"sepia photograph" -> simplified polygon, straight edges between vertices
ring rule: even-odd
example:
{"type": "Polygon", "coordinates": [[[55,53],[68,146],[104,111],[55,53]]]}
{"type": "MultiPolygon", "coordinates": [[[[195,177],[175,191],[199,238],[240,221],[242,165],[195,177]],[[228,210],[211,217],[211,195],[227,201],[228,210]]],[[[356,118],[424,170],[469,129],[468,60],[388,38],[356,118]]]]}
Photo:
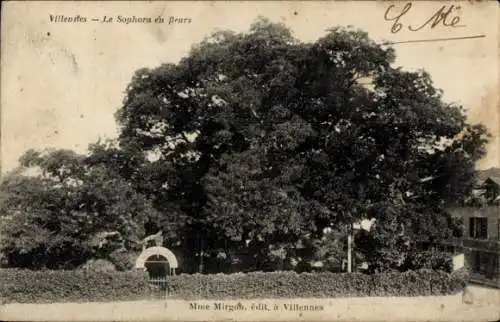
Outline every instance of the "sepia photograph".
{"type": "Polygon", "coordinates": [[[500,6],[498,1],[6,1],[1,3],[0,167],[0,320],[19,321],[492,321],[500,320],[500,6]]]}

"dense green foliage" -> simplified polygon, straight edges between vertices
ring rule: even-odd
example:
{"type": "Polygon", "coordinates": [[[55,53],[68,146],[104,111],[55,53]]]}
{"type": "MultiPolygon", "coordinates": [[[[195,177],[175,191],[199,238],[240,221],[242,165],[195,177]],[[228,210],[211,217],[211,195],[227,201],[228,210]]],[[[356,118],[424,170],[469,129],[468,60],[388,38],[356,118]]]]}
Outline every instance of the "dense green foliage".
{"type": "Polygon", "coordinates": [[[388,272],[369,275],[357,273],[348,274],[344,273],[337,274],[328,272],[320,273],[311,273],[279,272],[265,273],[257,272],[245,274],[229,274],[203,275],[199,274],[174,276],[169,279],[168,287],[170,298],[189,299],[241,299],[264,298],[299,298],[332,297],[397,296],[431,296],[456,294],[463,290],[466,284],[466,277],[459,274],[448,274],[440,271],[420,270],[401,273],[397,272],[388,272]]]}
{"type": "Polygon", "coordinates": [[[36,166],[44,170],[39,178],[14,177],[5,180],[1,187],[8,195],[2,211],[13,219],[3,226],[0,247],[12,265],[28,267],[64,267],[69,259],[79,259],[67,267],[74,267],[91,258],[108,256],[111,250],[89,245],[96,233],[115,231],[125,242],[123,247],[130,250],[138,238],[161,229],[167,237],[167,245],[177,245],[184,255],[186,271],[225,271],[241,261],[237,254],[245,253],[249,260],[245,270],[293,269],[289,262],[331,261],[333,267],[346,252],[341,246],[325,243],[324,228],[331,227],[343,237],[352,223],[364,218],[376,218],[373,231],[359,239],[358,251],[368,261],[373,272],[402,268],[408,254],[416,250],[419,242],[433,242],[451,235],[454,227],[445,210],[446,204],[462,198],[470,190],[476,161],[483,156],[487,135],[483,126],[468,124],[462,107],[444,102],[426,71],[409,72],[393,66],[395,49],[377,44],[363,31],[334,27],[314,43],[299,42],[285,26],[260,19],[245,33],[217,32],[193,48],[189,55],[176,64],[165,64],[153,69],[139,69],[127,88],[123,104],[116,115],[121,132],[116,142],[102,142],[92,145],[88,156],[78,156],[66,151],[57,151],[44,156],[30,152],[22,161],[24,166],[36,166]],[[277,249],[283,256],[273,256],[277,249]]]}
{"type": "Polygon", "coordinates": [[[423,252],[416,252],[411,254],[407,257],[403,266],[404,268],[417,269],[427,269],[440,270],[451,273],[453,270],[453,257],[450,253],[434,251],[427,251],[423,252]]]}
{"type": "MultiPolygon", "coordinates": [[[[257,272],[248,273],[204,275],[200,274],[172,276],[168,278],[167,290],[169,299],[199,300],[204,299],[224,299],[303,298],[389,296],[433,296],[457,294],[463,290],[468,281],[468,274],[464,271],[458,271],[451,274],[440,271],[421,270],[402,272],[387,272],[370,275],[355,273],[351,274],[317,273],[273,272],[269,273],[257,272]]],[[[3,285],[0,289],[0,298],[5,303],[15,302],[22,303],[72,302],[136,300],[148,298],[150,291],[144,274],[133,272],[103,272],[67,271],[38,271],[3,269],[0,273],[0,281],[3,285]]]]}
{"type": "Polygon", "coordinates": [[[118,252],[125,248],[135,248],[144,234],[144,225],[149,219],[159,215],[145,196],[138,193],[121,177],[101,165],[92,166],[88,164],[86,158],[71,151],[57,151],[46,153],[28,151],[20,161],[27,167],[38,166],[42,174],[36,177],[19,175],[13,172],[2,179],[2,189],[9,197],[0,205],[3,213],[0,229],[0,244],[1,250],[11,266],[35,268],[74,268],[84,263],[90,258],[105,258],[114,252],[118,252]]]}
{"type": "Polygon", "coordinates": [[[43,303],[58,302],[119,301],[145,299],[148,295],[149,288],[147,274],[140,272],[92,272],[80,270],[68,271],[61,270],[53,271],[48,270],[38,271],[19,269],[0,269],[0,301],[4,303],[43,303]]]}

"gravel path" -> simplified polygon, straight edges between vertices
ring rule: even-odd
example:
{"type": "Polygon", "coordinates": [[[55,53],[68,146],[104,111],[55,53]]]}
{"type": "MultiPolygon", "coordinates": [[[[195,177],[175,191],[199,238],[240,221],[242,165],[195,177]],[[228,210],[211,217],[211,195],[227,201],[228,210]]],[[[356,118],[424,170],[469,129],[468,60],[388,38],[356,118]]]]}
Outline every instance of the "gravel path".
{"type": "Polygon", "coordinates": [[[327,321],[494,321],[500,319],[500,290],[469,286],[465,296],[460,295],[437,297],[381,297],[318,299],[272,300],[218,301],[183,301],[177,300],[98,303],[17,304],[10,304],[0,307],[0,320],[23,321],[182,321],[213,321],[217,320],[248,321],[252,320],[277,321],[304,320],[327,321]],[[197,305],[198,309],[193,309],[193,304],[197,305]],[[465,299],[470,304],[464,303],[465,299]],[[309,306],[307,311],[304,306],[309,306]]]}

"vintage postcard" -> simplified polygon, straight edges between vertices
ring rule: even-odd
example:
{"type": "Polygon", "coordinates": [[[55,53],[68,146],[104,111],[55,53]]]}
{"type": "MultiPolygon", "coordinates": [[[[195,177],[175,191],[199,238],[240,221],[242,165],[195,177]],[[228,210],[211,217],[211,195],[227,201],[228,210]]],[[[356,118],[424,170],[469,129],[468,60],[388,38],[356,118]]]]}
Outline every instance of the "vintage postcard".
{"type": "Polygon", "coordinates": [[[492,321],[500,319],[500,127],[499,2],[488,1],[4,1],[1,12],[0,320],[22,321],[492,321]]]}

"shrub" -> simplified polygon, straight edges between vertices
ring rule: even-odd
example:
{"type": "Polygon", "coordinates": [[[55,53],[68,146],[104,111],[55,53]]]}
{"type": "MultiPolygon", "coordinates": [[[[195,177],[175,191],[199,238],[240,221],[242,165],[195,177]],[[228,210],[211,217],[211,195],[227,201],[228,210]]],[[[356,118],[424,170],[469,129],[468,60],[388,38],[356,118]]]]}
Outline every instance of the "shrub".
{"type": "Polygon", "coordinates": [[[0,269],[0,301],[6,302],[31,303],[97,301],[113,301],[143,299],[148,291],[148,281],[145,273],[141,272],[88,271],[84,270],[64,271],[51,271],[47,270],[35,271],[20,269],[0,269]]]}
{"type": "Polygon", "coordinates": [[[470,280],[470,271],[468,268],[464,267],[460,269],[455,271],[450,274],[451,279],[449,281],[450,288],[450,292],[454,294],[460,292],[464,290],[468,284],[470,280]]]}
{"type": "Polygon", "coordinates": [[[407,257],[403,266],[406,269],[414,270],[425,269],[439,270],[444,271],[450,273],[453,269],[453,255],[449,253],[436,251],[424,251],[420,252],[414,253],[407,257]]]}
{"type": "Polygon", "coordinates": [[[128,251],[115,251],[108,255],[108,257],[109,261],[113,263],[118,271],[126,271],[134,269],[135,263],[135,261],[139,255],[140,254],[128,251]]]}
{"type": "MultiPolygon", "coordinates": [[[[292,271],[267,273],[261,272],[206,275],[197,274],[191,275],[183,274],[169,277],[167,285],[169,298],[189,300],[210,299],[214,300],[231,299],[280,298],[318,298],[341,297],[390,296],[419,296],[455,294],[463,290],[467,283],[468,275],[466,269],[449,274],[445,272],[424,269],[416,271],[382,273],[371,275],[356,273],[297,273],[292,271]]],[[[31,303],[36,302],[64,302],[137,300],[147,298],[150,293],[146,274],[137,272],[45,271],[35,271],[12,269],[2,269],[0,273],[0,297],[5,302],[31,303]]]]}
{"type": "Polygon", "coordinates": [[[84,264],[79,267],[80,269],[84,270],[97,272],[114,271],[116,270],[116,266],[114,264],[107,260],[101,259],[90,259],[84,264]]]}
{"type": "Polygon", "coordinates": [[[395,272],[389,272],[370,275],[358,273],[342,273],[338,274],[329,272],[316,273],[276,272],[269,273],[255,272],[246,274],[186,275],[173,276],[169,278],[168,289],[171,298],[191,300],[196,299],[242,299],[265,298],[305,298],[383,296],[422,296],[455,294],[463,290],[467,283],[467,274],[462,272],[450,274],[443,271],[424,269],[419,271],[395,272]]]}

